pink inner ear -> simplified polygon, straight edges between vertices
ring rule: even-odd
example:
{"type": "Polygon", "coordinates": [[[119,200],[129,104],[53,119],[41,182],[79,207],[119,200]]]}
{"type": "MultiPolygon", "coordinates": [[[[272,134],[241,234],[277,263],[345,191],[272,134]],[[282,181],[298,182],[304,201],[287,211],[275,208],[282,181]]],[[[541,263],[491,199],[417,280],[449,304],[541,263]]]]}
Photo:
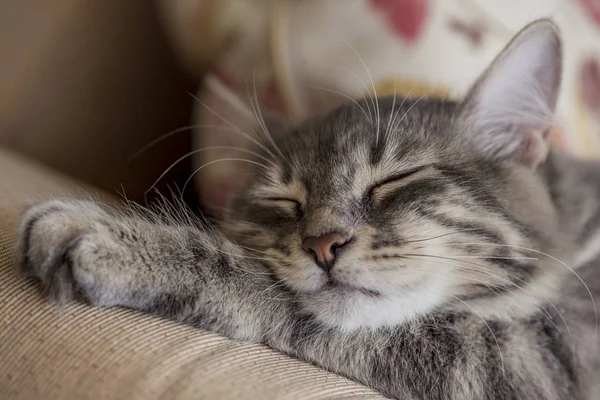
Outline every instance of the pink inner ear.
{"type": "Polygon", "coordinates": [[[521,145],[522,151],[519,159],[520,163],[534,168],[546,159],[550,146],[550,129],[542,131],[535,131],[524,133],[523,144],[521,145]]]}
{"type": "Polygon", "coordinates": [[[526,27],[506,48],[482,77],[472,93],[472,97],[466,97],[470,102],[469,116],[477,129],[472,136],[472,142],[476,149],[493,157],[513,160],[529,166],[534,167],[545,160],[549,149],[549,136],[547,130],[551,129],[561,80],[562,58],[560,39],[554,25],[548,21],[540,21],[526,27]]]}

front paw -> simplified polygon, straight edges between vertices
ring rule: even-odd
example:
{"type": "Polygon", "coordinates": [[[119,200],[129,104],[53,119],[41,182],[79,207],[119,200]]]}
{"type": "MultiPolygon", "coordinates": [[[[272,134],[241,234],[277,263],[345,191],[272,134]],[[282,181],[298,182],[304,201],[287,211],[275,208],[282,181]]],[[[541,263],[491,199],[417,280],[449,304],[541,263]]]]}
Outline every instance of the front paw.
{"type": "Polygon", "coordinates": [[[78,297],[94,303],[101,303],[101,297],[97,293],[103,288],[98,288],[98,280],[94,276],[97,263],[88,256],[99,255],[95,246],[104,242],[103,236],[109,236],[104,225],[109,217],[106,212],[93,202],[66,200],[54,200],[31,207],[23,216],[17,237],[17,264],[21,273],[38,278],[50,298],[61,303],[78,297]]]}

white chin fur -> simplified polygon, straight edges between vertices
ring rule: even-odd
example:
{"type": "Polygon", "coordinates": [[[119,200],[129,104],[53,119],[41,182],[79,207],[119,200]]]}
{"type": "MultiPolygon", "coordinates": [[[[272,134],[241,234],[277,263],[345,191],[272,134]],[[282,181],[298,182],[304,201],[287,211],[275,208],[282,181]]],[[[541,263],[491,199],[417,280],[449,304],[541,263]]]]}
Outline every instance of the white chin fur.
{"type": "Polygon", "coordinates": [[[427,285],[428,287],[408,293],[393,295],[372,296],[359,292],[337,291],[333,290],[315,294],[309,294],[299,297],[304,310],[315,316],[320,322],[329,327],[335,327],[350,331],[360,329],[372,329],[380,327],[387,327],[399,325],[425,314],[447,301],[444,288],[427,285]]]}

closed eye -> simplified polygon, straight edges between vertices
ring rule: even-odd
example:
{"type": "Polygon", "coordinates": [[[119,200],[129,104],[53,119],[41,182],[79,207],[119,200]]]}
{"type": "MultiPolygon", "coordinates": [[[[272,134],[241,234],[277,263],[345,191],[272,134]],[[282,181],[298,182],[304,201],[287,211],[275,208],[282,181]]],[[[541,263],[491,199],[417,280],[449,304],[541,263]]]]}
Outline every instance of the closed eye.
{"type": "Polygon", "coordinates": [[[430,166],[421,166],[396,174],[392,175],[389,177],[372,185],[368,191],[367,196],[368,199],[378,198],[406,183],[406,179],[428,168],[430,166]]]}
{"type": "Polygon", "coordinates": [[[264,201],[273,202],[286,202],[293,203],[297,205],[300,205],[300,202],[296,200],[291,198],[279,197],[267,197],[263,199],[264,201]]]}
{"type": "Polygon", "coordinates": [[[291,198],[279,197],[267,197],[262,199],[262,201],[275,206],[288,210],[300,215],[302,208],[301,203],[297,200],[291,198]]]}

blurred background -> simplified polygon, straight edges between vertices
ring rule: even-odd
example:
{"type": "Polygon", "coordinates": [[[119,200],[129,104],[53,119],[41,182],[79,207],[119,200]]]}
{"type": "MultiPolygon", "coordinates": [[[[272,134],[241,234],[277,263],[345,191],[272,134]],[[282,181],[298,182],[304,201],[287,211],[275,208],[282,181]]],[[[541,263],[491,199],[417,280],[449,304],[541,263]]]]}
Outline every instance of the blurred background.
{"type": "MultiPolygon", "coordinates": [[[[195,91],[199,81],[186,74],[175,57],[159,20],[156,4],[151,1],[89,0],[59,0],[50,2],[34,0],[0,1],[0,146],[21,154],[82,181],[114,194],[123,191],[133,199],[143,202],[145,192],[159,175],[179,156],[190,150],[190,135],[175,136],[129,162],[135,152],[162,134],[189,124],[193,100],[188,93],[195,91]]],[[[183,163],[164,179],[165,186],[190,173],[189,162],[183,163]]]]}
{"type": "Polygon", "coordinates": [[[0,150],[22,155],[35,162],[110,193],[124,192],[128,198],[143,203],[152,199],[154,191],[185,190],[184,196],[189,205],[220,209],[247,172],[247,163],[220,162],[203,169],[204,164],[223,158],[241,158],[239,150],[198,151],[204,147],[224,146],[250,149],[255,145],[241,134],[264,141],[257,115],[273,114],[295,122],[348,100],[374,95],[459,97],[507,42],[525,24],[539,17],[552,17],[560,27],[565,41],[565,69],[554,143],[559,149],[594,158],[600,151],[600,2],[592,0],[241,0],[158,0],[152,1],[92,0],[20,1],[0,0],[0,150]]]}

